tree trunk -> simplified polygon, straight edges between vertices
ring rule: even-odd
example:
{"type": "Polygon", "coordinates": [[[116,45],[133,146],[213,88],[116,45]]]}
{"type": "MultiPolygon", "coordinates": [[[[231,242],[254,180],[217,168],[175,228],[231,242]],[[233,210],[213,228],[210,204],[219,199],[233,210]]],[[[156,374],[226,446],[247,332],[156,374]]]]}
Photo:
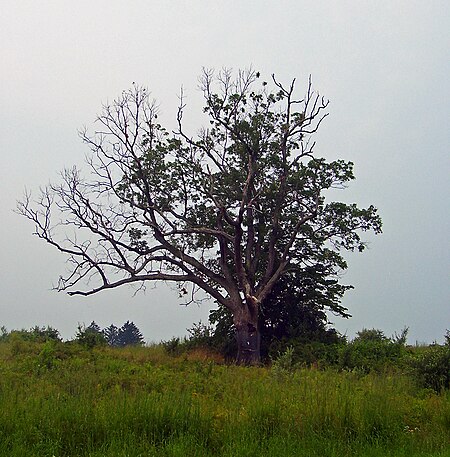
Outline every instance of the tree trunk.
{"type": "Polygon", "coordinates": [[[258,365],[260,362],[260,333],[258,327],[257,317],[248,315],[251,314],[242,312],[234,316],[234,323],[236,330],[236,336],[238,349],[236,363],[240,365],[258,365]]]}

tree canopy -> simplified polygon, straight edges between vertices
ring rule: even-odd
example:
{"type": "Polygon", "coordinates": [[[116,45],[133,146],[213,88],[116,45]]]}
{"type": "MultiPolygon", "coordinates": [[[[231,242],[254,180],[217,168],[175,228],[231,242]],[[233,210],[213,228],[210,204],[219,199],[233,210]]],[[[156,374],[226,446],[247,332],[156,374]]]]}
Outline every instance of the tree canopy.
{"type": "Polygon", "coordinates": [[[103,106],[93,135],[84,129],[80,135],[91,151],[87,159],[92,174],[86,179],[76,167],[64,170],[61,184],[49,185],[34,203],[28,193],[18,207],[19,212],[35,223],[35,234],[68,256],[69,273],[59,279],[58,289],[73,295],[86,295],[132,283],[143,286],[148,281],[171,281],[177,283],[181,294],[193,301],[207,294],[231,312],[237,333],[239,362],[251,363],[259,361],[260,309],[283,276],[323,270],[330,278],[346,267],[341,250],[365,250],[361,231],[381,232],[381,221],[374,206],[361,209],[358,205],[326,200],[324,191],[334,188],[343,188],[354,178],[352,162],[341,160],[329,161],[315,154],[313,136],[327,115],[328,101],[313,91],[310,79],[303,96],[297,97],[294,81],[286,87],[273,76],[270,81],[263,80],[258,72],[223,70],[217,73],[205,69],[199,80],[209,124],[193,136],[184,130],[185,99],[181,93],[175,132],[170,132],[159,123],[157,106],[145,88],[135,85],[112,103],[103,106]]]}

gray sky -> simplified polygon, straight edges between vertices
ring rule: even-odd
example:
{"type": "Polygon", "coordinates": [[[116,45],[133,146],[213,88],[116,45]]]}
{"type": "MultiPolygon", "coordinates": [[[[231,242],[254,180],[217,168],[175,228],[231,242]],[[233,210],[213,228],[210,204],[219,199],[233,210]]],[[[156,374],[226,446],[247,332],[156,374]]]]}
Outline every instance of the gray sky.
{"type": "Polygon", "coordinates": [[[389,335],[409,325],[411,342],[441,340],[446,328],[450,328],[450,126],[450,3],[446,1],[387,0],[367,1],[240,0],[138,1],[0,0],[0,238],[1,252],[0,287],[0,323],[9,329],[45,325],[57,327],[66,339],[74,335],[78,323],[96,321],[101,327],[133,320],[148,340],[157,341],[184,334],[194,321],[207,320],[209,306],[180,307],[176,292],[163,284],[133,298],[133,290],[125,288],[87,297],[71,297],[49,290],[65,267],[64,258],[31,234],[33,227],[25,220],[12,212],[25,187],[34,191],[57,178],[62,167],[82,164],[87,151],[76,134],[79,127],[91,125],[103,102],[115,98],[134,81],[147,86],[160,103],[163,118],[170,123],[175,119],[178,91],[183,84],[190,105],[188,127],[200,128],[201,95],[196,89],[201,66],[243,68],[251,65],[266,77],[274,72],[282,82],[296,77],[299,93],[303,94],[309,73],[316,89],[331,100],[330,114],[317,137],[316,153],[327,157],[354,160],[357,180],[337,197],[345,201],[378,206],[384,222],[384,235],[370,238],[370,249],[362,254],[349,256],[349,269],[343,281],[356,286],[343,300],[353,316],[352,320],[333,319],[338,329],[351,336],[363,327],[381,328],[389,335]]]}

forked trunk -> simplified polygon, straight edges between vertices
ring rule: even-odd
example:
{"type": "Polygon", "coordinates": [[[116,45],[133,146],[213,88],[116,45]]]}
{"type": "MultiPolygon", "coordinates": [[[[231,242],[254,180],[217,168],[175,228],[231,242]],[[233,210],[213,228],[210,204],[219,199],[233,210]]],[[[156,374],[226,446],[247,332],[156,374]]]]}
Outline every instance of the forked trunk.
{"type": "Polygon", "coordinates": [[[234,322],[236,330],[236,336],[238,349],[236,363],[240,365],[258,365],[260,362],[260,331],[259,333],[257,318],[241,314],[240,316],[234,316],[234,322]]]}

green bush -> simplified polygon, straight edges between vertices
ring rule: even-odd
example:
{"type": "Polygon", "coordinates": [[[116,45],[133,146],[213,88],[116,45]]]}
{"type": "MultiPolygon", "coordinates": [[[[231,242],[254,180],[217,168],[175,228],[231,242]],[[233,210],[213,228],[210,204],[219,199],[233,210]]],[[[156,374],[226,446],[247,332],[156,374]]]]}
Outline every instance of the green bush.
{"type": "Polygon", "coordinates": [[[439,393],[442,389],[450,389],[450,345],[446,344],[447,345],[434,345],[424,348],[419,351],[411,358],[410,363],[413,375],[421,387],[430,388],[439,393]]]}
{"type": "Polygon", "coordinates": [[[294,348],[290,345],[283,353],[279,353],[277,357],[272,360],[272,364],[271,368],[274,375],[278,377],[282,377],[288,374],[294,372],[297,366],[294,362],[294,348]]]}
{"type": "Polygon", "coordinates": [[[34,326],[28,330],[24,329],[18,330],[12,330],[8,332],[6,328],[3,325],[0,329],[0,341],[6,342],[14,340],[19,340],[29,342],[43,343],[49,341],[62,341],[58,330],[50,326],[44,327],[34,326]]]}
{"type": "Polygon", "coordinates": [[[339,351],[341,346],[345,344],[344,340],[338,343],[327,343],[316,341],[308,342],[298,339],[284,339],[280,340],[274,340],[269,347],[269,356],[271,360],[274,360],[278,355],[283,353],[289,348],[293,348],[293,362],[298,365],[307,366],[319,365],[321,367],[336,366],[339,361],[339,351]]]}
{"type": "Polygon", "coordinates": [[[6,327],[5,326],[1,326],[0,329],[0,342],[6,341],[8,337],[9,333],[6,327]]]}
{"type": "Polygon", "coordinates": [[[167,354],[177,356],[195,349],[202,348],[207,350],[211,350],[222,355],[226,359],[231,360],[236,356],[237,346],[234,338],[230,339],[214,331],[213,327],[200,322],[192,325],[194,326],[186,330],[190,336],[183,338],[174,337],[169,340],[160,342],[167,354]]]}
{"type": "Polygon", "coordinates": [[[190,348],[199,347],[210,347],[210,348],[214,346],[213,337],[213,328],[210,326],[201,322],[193,324],[192,328],[186,330],[190,336],[186,339],[186,343],[190,348]]]}
{"type": "Polygon", "coordinates": [[[365,342],[355,341],[340,348],[339,361],[340,368],[350,370],[357,369],[367,373],[371,371],[382,371],[387,368],[398,365],[401,360],[404,356],[406,352],[403,345],[389,341],[369,341],[365,342]]]}
{"type": "Polygon", "coordinates": [[[95,323],[96,322],[92,322],[87,328],[83,325],[79,324],[77,330],[75,341],[89,349],[92,349],[97,346],[103,346],[107,344],[106,338],[95,323]]]}
{"type": "Polygon", "coordinates": [[[161,344],[166,352],[170,355],[178,355],[182,352],[182,348],[183,344],[179,337],[174,337],[169,340],[165,341],[162,341],[161,344]]]}
{"type": "Polygon", "coordinates": [[[43,346],[37,358],[38,368],[42,368],[50,370],[56,367],[58,361],[57,357],[57,353],[55,343],[51,341],[47,341],[43,346]]]}
{"type": "Polygon", "coordinates": [[[357,332],[354,342],[385,342],[389,339],[383,334],[385,333],[381,330],[377,329],[374,328],[370,329],[363,328],[361,331],[357,332]]]}
{"type": "Polygon", "coordinates": [[[407,354],[406,345],[405,347],[408,328],[406,328],[391,338],[387,338],[381,330],[373,329],[364,329],[357,333],[357,337],[350,343],[346,345],[342,345],[339,350],[339,366],[341,369],[352,370],[356,369],[367,373],[371,371],[382,371],[387,368],[398,367],[402,367],[407,354]]]}

